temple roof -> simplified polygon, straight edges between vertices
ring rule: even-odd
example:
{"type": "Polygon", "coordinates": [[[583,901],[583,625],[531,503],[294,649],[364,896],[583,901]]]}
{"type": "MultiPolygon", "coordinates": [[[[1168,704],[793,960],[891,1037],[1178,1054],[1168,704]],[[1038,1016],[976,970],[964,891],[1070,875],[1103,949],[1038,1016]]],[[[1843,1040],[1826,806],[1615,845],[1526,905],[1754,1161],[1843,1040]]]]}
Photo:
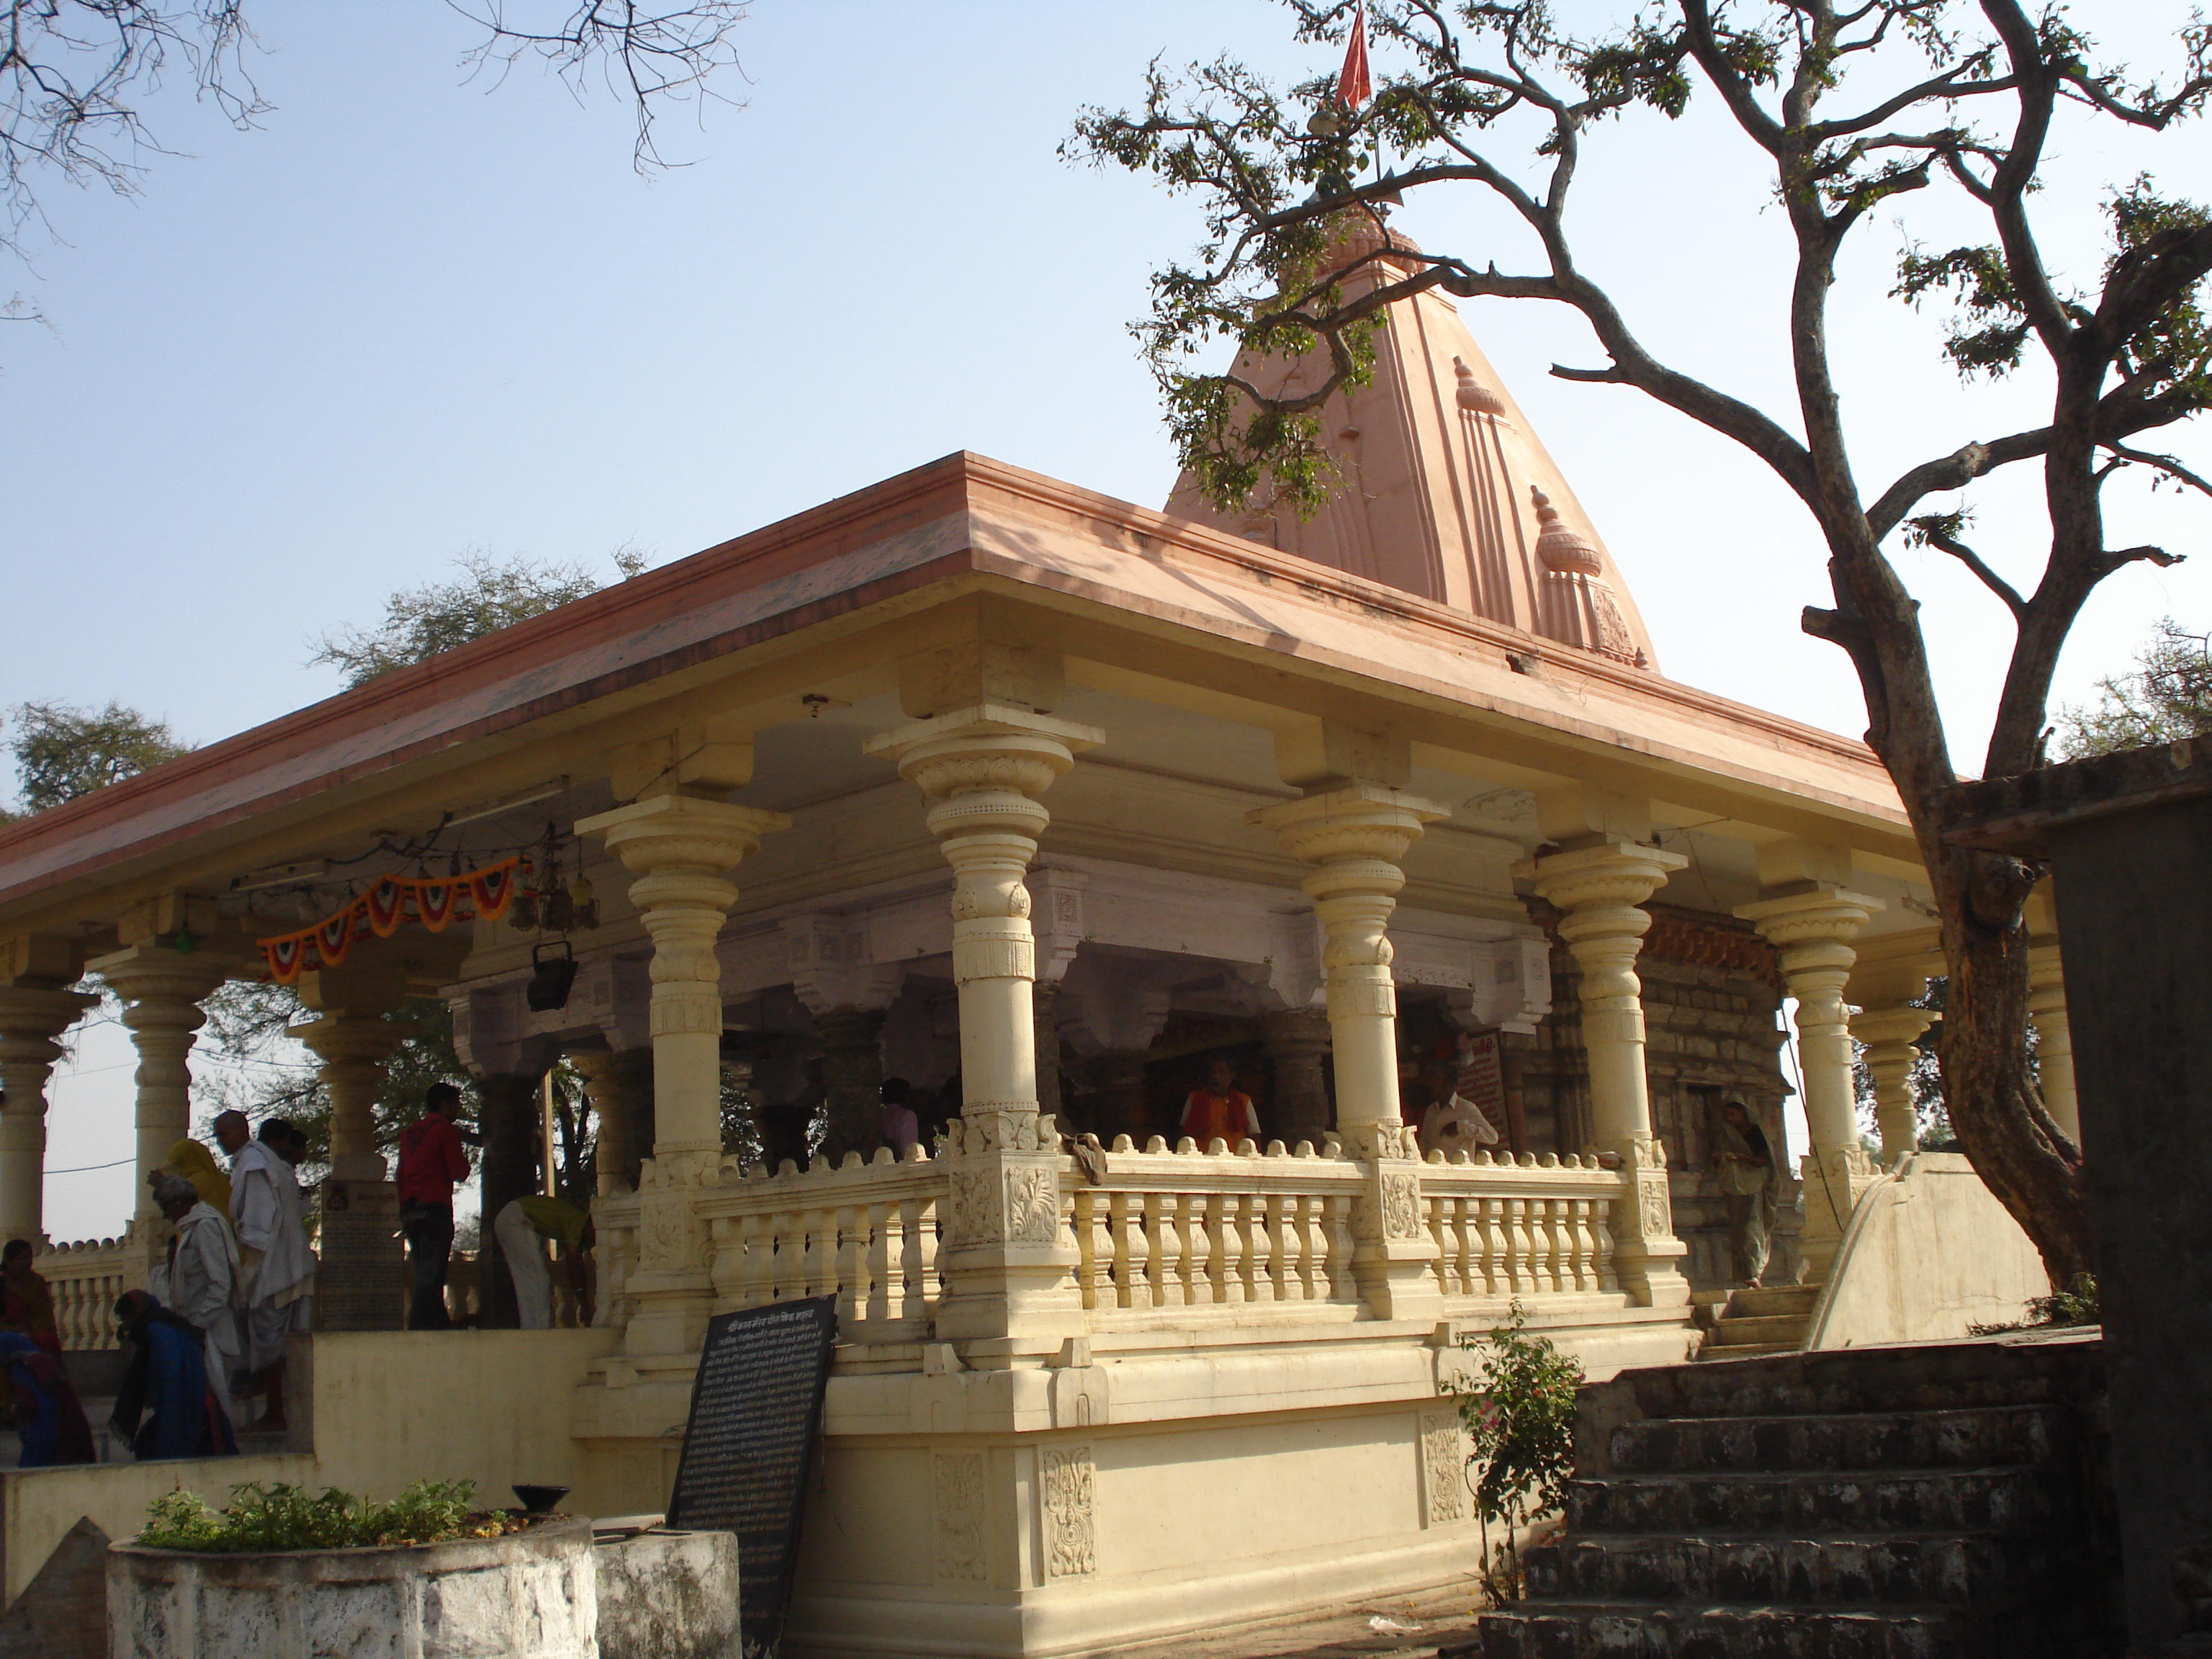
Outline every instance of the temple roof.
{"type": "MultiPolygon", "coordinates": [[[[1370,385],[1341,391],[1322,408],[1321,442],[1340,466],[1339,487],[1315,517],[1258,495],[1241,513],[1224,513],[1205,498],[1188,473],[1179,479],[1165,510],[1547,640],[1639,668],[1656,669],[1652,641],[1617,567],[1565,477],[1443,292],[1432,289],[1390,305],[1376,337],[1375,372],[1370,385]]],[[[1320,352],[1302,358],[1239,356],[1234,372],[1269,394],[1316,383],[1327,367],[1320,352]]],[[[1413,264],[1387,258],[1346,279],[1348,297],[1413,264]]],[[[1381,234],[1363,223],[1338,245],[1340,257],[1355,258],[1381,247],[1381,234]]],[[[1394,230],[1393,248],[1414,248],[1394,230]]]]}

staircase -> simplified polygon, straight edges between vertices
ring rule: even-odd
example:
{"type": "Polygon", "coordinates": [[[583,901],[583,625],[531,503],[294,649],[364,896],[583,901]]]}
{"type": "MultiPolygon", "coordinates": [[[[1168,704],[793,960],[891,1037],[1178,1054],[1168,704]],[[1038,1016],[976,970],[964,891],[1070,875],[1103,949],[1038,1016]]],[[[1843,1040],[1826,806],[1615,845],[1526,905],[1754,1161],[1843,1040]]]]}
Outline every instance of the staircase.
{"type": "Polygon", "coordinates": [[[1440,1659],[2060,1659],[2112,1651],[2095,1636],[2112,1617],[2105,1595],[2112,1534],[2106,1508],[2083,1478],[2082,1438],[2094,1431],[2102,1360],[2095,1344],[1993,1340],[1799,1355],[1636,1372],[1583,1392],[1565,1534],[1526,1556],[1527,1599],[1510,1610],[1482,1614],[1476,1641],[1443,1649],[1440,1659]]]}
{"type": "Polygon", "coordinates": [[[1742,1358],[1802,1350],[1821,1287],[1816,1285],[1734,1290],[1711,1315],[1705,1307],[1698,1310],[1706,1334],[1697,1358],[1703,1359],[1742,1358]]]}

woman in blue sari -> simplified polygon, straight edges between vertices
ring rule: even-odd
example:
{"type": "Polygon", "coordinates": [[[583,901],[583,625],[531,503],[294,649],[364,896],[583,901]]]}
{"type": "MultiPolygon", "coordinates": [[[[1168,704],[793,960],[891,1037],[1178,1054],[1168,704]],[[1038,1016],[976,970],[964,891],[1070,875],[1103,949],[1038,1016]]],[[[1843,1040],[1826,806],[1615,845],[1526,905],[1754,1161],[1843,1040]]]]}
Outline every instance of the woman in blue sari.
{"type": "Polygon", "coordinates": [[[204,1359],[204,1334],[147,1292],[132,1290],[118,1301],[115,1310],[120,1335],[134,1346],[112,1419],[112,1426],[129,1440],[138,1461],[235,1455],[237,1449],[228,1417],[208,1382],[204,1359]]]}
{"type": "Polygon", "coordinates": [[[12,1388],[13,1413],[21,1448],[19,1467],[27,1468],[94,1462],[94,1452],[90,1429],[76,1392],[63,1373],[58,1361],[26,1334],[0,1331],[0,1365],[4,1365],[12,1388]]]}

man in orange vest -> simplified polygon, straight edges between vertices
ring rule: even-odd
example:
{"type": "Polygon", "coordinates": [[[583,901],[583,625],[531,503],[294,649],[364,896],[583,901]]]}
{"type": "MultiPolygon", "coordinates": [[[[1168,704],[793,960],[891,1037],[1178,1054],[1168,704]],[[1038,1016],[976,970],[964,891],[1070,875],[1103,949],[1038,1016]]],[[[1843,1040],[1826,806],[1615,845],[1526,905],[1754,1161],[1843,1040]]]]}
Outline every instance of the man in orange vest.
{"type": "Polygon", "coordinates": [[[1206,1085],[1188,1094],[1180,1122],[1182,1133],[1190,1137],[1202,1152],[1216,1137],[1224,1140],[1232,1151],[1247,1136],[1256,1140],[1261,1133],[1254,1104],[1249,1097],[1234,1087],[1233,1068],[1228,1058],[1217,1056],[1209,1064],[1206,1085]]]}

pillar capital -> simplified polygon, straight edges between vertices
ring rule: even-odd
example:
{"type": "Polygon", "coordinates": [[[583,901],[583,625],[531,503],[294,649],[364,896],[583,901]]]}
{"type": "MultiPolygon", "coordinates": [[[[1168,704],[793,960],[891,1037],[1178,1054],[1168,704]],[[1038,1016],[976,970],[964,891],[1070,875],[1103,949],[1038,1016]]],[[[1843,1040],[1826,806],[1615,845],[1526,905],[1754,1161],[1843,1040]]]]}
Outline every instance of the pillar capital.
{"type": "Polygon", "coordinates": [[[606,846],[635,875],[718,877],[756,850],[764,835],[789,827],[788,815],[714,800],[673,793],[653,796],[577,822],[577,832],[600,836],[606,846]]]}
{"type": "MultiPolygon", "coordinates": [[[[1395,866],[1429,822],[1448,816],[1448,808],[1386,785],[1356,781],[1247,812],[1247,823],[1273,830],[1285,851],[1322,871],[1340,864],[1378,861],[1395,866]]],[[[1309,877],[1309,891],[1316,878],[1309,877]]]]}
{"type": "MultiPolygon", "coordinates": [[[[1799,890],[1737,907],[1735,915],[1753,924],[1761,935],[1782,951],[1784,975],[1791,972],[1791,953],[1797,953],[1808,969],[1833,961],[1833,952],[1821,947],[1850,945],[1873,915],[1887,908],[1880,900],[1827,883],[1812,883],[1799,890]]],[[[1847,969],[1856,958],[1851,952],[1842,963],[1847,969]]]]}
{"type": "MultiPolygon", "coordinates": [[[[1512,874],[1528,882],[1540,896],[1570,916],[1581,913],[1640,906],[1676,872],[1687,866],[1687,857],[1637,842],[1613,841],[1541,856],[1515,865],[1512,874]]],[[[1634,930],[1639,939],[1648,924],[1648,918],[1634,930]]]]}

